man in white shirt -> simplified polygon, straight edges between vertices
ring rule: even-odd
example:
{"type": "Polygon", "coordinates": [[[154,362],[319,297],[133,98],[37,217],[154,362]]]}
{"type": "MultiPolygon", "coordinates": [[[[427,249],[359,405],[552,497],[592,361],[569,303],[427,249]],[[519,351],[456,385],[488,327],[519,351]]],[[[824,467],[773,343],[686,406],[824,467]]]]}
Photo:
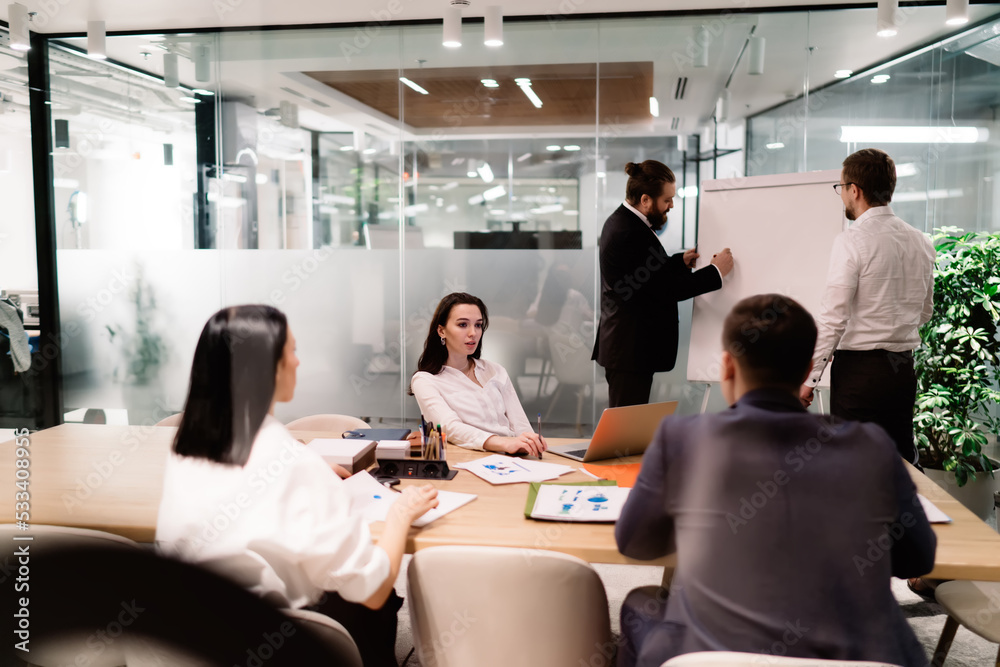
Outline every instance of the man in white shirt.
{"type": "Polygon", "coordinates": [[[845,419],[880,424],[894,440],[903,459],[917,464],[912,423],[916,386],[912,352],[920,343],[918,328],[930,319],[933,308],[933,274],[935,251],[927,236],[895,216],[889,206],[896,183],[895,164],[885,152],[877,149],[862,149],[844,159],[840,183],[834,185],[844,202],[846,218],[856,222],[836,238],[831,255],[826,289],[817,323],[819,332],[812,371],[799,393],[805,405],[812,403],[813,391],[831,358],[831,414],[845,419]]]}

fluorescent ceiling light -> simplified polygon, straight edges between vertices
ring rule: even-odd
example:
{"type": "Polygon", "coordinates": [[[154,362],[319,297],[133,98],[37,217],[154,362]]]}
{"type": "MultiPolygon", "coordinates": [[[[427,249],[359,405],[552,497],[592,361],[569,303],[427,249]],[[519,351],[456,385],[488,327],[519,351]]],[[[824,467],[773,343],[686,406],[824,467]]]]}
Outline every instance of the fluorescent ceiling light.
{"type": "Polygon", "coordinates": [[[215,95],[214,91],[206,89],[198,88],[192,90],[193,93],[202,95],[211,96],[215,95]]]}
{"type": "Polygon", "coordinates": [[[367,155],[371,155],[377,152],[377,149],[373,148],[368,148],[363,151],[363,154],[367,155]]]}
{"type": "Polygon", "coordinates": [[[659,106],[658,101],[656,97],[649,97],[649,104],[650,114],[654,117],[659,117],[659,106]]]}
{"type": "Polygon", "coordinates": [[[505,215],[506,211],[502,209],[490,209],[489,212],[490,215],[505,215]]]}
{"type": "Polygon", "coordinates": [[[573,152],[581,150],[581,147],[578,145],[565,145],[564,147],[563,145],[563,150],[571,152],[573,152]]]}
{"type": "Polygon", "coordinates": [[[428,91],[419,85],[409,79],[405,77],[399,77],[399,81],[418,93],[425,95],[429,95],[428,91]]]}
{"type": "Polygon", "coordinates": [[[481,83],[488,88],[498,88],[499,86],[498,82],[493,79],[485,78],[481,79],[481,83]]]}
{"type": "Polygon", "coordinates": [[[698,197],[698,186],[693,185],[681,188],[677,191],[677,194],[681,199],[688,198],[698,197]]]}
{"type": "Polygon", "coordinates": [[[500,198],[506,195],[506,190],[502,185],[498,185],[485,191],[481,196],[486,201],[492,201],[500,198]]]}
{"type": "Polygon", "coordinates": [[[911,163],[896,164],[896,174],[897,178],[903,178],[915,176],[918,172],[916,165],[911,163]]]}
{"type": "Polygon", "coordinates": [[[536,108],[541,108],[543,104],[541,100],[532,88],[531,82],[529,78],[516,78],[515,82],[536,108]]]}
{"type": "Polygon", "coordinates": [[[939,127],[917,126],[842,126],[840,141],[845,143],[975,143],[988,141],[990,132],[987,128],[943,126],[939,127]]]}
{"type": "Polygon", "coordinates": [[[200,102],[201,101],[196,98],[188,96],[181,96],[178,100],[191,104],[196,104],[200,102]]]}
{"type": "Polygon", "coordinates": [[[880,74],[872,76],[871,83],[876,84],[881,84],[886,82],[891,79],[890,75],[884,74],[880,74]]]}
{"type": "Polygon", "coordinates": [[[771,143],[767,143],[764,147],[770,150],[775,150],[780,149],[786,146],[781,142],[773,142],[771,143]]]}
{"type": "Polygon", "coordinates": [[[465,158],[460,157],[456,157],[452,159],[451,163],[452,167],[462,163],[465,159],[465,158]]]}
{"type": "Polygon", "coordinates": [[[445,9],[443,25],[443,38],[442,45],[448,48],[457,48],[461,46],[461,39],[462,17],[461,7],[457,6],[450,6],[445,9]]]}
{"type": "Polygon", "coordinates": [[[549,205],[544,205],[530,210],[531,213],[537,215],[544,215],[550,213],[562,212],[564,209],[563,205],[559,204],[551,204],[549,205]]]}
{"type": "Polygon", "coordinates": [[[339,148],[340,151],[351,151],[355,148],[351,145],[344,145],[339,148]]]}
{"type": "Polygon", "coordinates": [[[417,204],[411,205],[404,207],[404,215],[407,217],[411,217],[416,215],[420,213],[424,213],[428,211],[429,207],[427,203],[421,203],[417,204]]]}
{"type": "Polygon", "coordinates": [[[969,6],[969,0],[947,0],[946,13],[946,25],[963,25],[969,22],[968,12],[969,6]]]}
{"type": "Polygon", "coordinates": [[[911,192],[895,193],[893,196],[893,203],[913,202],[942,199],[962,197],[964,193],[962,189],[937,189],[924,192],[911,192]]]}
{"type": "Polygon", "coordinates": [[[843,69],[835,71],[834,77],[840,79],[849,78],[853,73],[853,71],[849,69],[843,69]]]}
{"type": "Polygon", "coordinates": [[[500,5],[492,5],[486,7],[484,21],[484,45],[490,47],[498,47],[503,45],[503,22],[502,9],[500,5]]]}
{"type": "Polygon", "coordinates": [[[480,166],[478,167],[477,172],[482,179],[486,183],[491,183],[494,179],[494,175],[491,168],[487,162],[485,162],[480,166]]]}
{"type": "Polygon", "coordinates": [[[561,146],[559,145],[549,145],[545,147],[547,151],[553,152],[561,150],[561,146]]]}
{"type": "Polygon", "coordinates": [[[519,156],[516,160],[516,161],[520,163],[528,159],[532,156],[532,153],[528,152],[519,156]]]}

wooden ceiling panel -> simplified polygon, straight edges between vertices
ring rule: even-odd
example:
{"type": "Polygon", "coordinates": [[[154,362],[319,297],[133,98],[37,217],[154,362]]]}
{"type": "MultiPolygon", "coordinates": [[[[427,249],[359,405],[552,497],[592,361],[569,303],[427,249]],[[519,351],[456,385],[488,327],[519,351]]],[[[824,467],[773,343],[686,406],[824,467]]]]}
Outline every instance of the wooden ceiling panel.
{"type": "MultiPolygon", "coordinates": [[[[576,64],[424,69],[406,71],[402,74],[427,90],[429,94],[424,95],[399,83],[399,70],[304,72],[310,77],[394,119],[400,120],[399,93],[403,92],[403,122],[415,128],[586,125],[595,123],[598,83],[598,65],[594,63],[576,64]],[[530,78],[533,89],[544,105],[537,110],[515,82],[515,78],[530,78]],[[480,81],[489,78],[496,80],[499,88],[487,88],[480,81]]],[[[649,120],[649,99],[653,94],[653,62],[601,63],[599,67],[601,108],[599,123],[629,123],[649,120]]]]}

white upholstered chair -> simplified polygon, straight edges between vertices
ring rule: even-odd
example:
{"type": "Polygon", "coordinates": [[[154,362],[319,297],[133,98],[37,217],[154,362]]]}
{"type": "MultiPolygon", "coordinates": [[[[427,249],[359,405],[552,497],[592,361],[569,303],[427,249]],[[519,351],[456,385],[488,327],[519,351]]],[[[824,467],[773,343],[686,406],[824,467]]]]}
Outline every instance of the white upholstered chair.
{"type": "MultiPolygon", "coordinates": [[[[933,657],[932,667],[940,667],[944,663],[959,625],[963,625],[976,634],[991,642],[1000,643],[1000,582],[964,581],[955,580],[942,583],[935,588],[936,601],[947,611],[948,617],[933,657]]],[[[1000,650],[999,648],[995,664],[1000,667],[1000,650]]]]}
{"type": "Polygon", "coordinates": [[[327,431],[339,434],[349,430],[370,428],[369,424],[358,418],[352,416],[336,414],[320,414],[300,418],[288,423],[286,427],[290,430],[309,431],[327,431]]]}
{"type": "Polygon", "coordinates": [[[443,667],[509,667],[550,667],[554,665],[609,665],[615,645],[611,635],[608,604],[603,584],[594,569],[587,562],[569,555],[548,551],[491,547],[452,546],[418,550],[408,568],[408,600],[414,641],[419,664],[443,667]]]}
{"type": "Polygon", "coordinates": [[[665,662],[661,667],[758,667],[763,664],[775,667],[899,667],[889,663],[862,661],[852,661],[786,657],[753,653],[729,652],[717,652],[708,651],[681,655],[665,662]]]}

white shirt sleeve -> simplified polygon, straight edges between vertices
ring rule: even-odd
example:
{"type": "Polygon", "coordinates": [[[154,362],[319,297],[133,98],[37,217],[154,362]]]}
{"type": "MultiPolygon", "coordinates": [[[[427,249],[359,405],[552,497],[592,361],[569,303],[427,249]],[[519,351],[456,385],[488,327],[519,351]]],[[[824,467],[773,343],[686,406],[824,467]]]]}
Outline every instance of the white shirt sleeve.
{"type": "MultiPolygon", "coordinates": [[[[921,326],[930,320],[933,314],[934,277],[932,273],[928,286],[919,322],[921,326]]],[[[926,244],[930,246],[929,251],[933,268],[935,262],[936,252],[928,239],[926,244]]]]}
{"type": "Polygon", "coordinates": [[[823,373],[843,335],[851,316],[853,303],[858,284],[859,268],[859,258],[857,250],[844,232],[836,237],[831,253],[826,287],[823,296],[820,315],[816,319],[818,334],[814,355],[812,371],[807,381],[807,385],[815,387],[823,373]]]}
{"type": "Polygon", "coordinates": [[[417,372],[412,378],[411,387],[423,417],[429,423],[442,425],[446,432],[449,444],[454,444],[473,450],[484,451],[484,442],[494,434],[467,424],[449,404],[442,392],[442,378],[426,372],[417,372]]]}
{"type": "Polygon", "coordinates": [[[514,388],[511,380],[505,369],[499,367],[504,376],[504,381],[501,388],[501,393],[505,407],[505,412],[515,436],[525,432],[534,432],[514,388]]]}

